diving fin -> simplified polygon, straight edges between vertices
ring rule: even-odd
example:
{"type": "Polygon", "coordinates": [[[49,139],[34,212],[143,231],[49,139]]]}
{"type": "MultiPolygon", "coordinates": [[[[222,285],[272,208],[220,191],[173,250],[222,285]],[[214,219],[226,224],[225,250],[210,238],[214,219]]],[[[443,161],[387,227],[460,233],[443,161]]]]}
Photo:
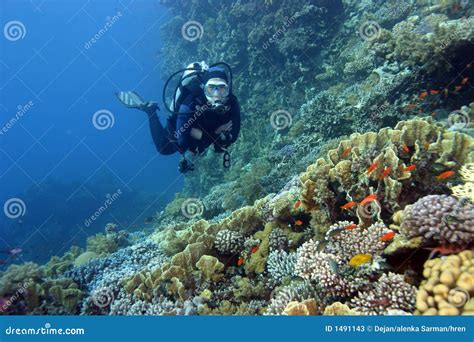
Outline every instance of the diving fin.
{"type": "Polygon", "coordinates": [[[116,95],[116,96],[120,102],[124,105],[129,108],[133,108],[142,109],[146,102],[143,98],[134,91],[121,91],[114,94],[116,95]]]}

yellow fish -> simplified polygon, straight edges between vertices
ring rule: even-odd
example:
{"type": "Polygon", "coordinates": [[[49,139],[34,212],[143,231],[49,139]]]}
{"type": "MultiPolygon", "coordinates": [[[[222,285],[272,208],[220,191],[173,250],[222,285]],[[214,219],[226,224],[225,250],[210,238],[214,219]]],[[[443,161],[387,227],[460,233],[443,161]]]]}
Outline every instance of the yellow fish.
{"type": "Polygon", "coordinates": [[[356,254],[350,259],[349,264],[351,266],[356,267],[362,265],[371,261],[372,260],[372,256],[369,254],[356,254]]]}

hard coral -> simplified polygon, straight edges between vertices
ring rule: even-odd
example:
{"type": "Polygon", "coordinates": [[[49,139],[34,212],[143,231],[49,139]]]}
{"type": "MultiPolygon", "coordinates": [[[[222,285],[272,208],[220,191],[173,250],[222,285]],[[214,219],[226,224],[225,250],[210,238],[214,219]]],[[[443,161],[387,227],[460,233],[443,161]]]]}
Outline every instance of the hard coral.
{"type": "Polygon", "coordinates": [[[356,297],[351,300],[351,308],[360,313],[370,315],[375,315],[386,314],[390,310],[400,310],[408,312],[412,312],[415,307],[415,300],[416,288],[404,281],[403,276],[391,272],[387,274],[383,274],[377,282],[373,284],[371,289],[359,292],[356,297]]]}
{"type": "Polygon", "coordinates": [[[444,258],[438,258],[425,261],[423,274],[426,279],[422,282],[416,295],[416,310],[415,314],[428,315],[457,315],[461,314],[470,315],[474,315],[474,252],[467,250],[454,255],[450,255],[444,258]]]}
{"type": "Polygon", "coordinates": [[[452,245],[463,246],[469,244],[474,237],[474,205],[470,204],[465,205],[454,197],[445,195],[429,195],[420,199],[412,205],[405,208],[402,223],[400,228],[402,233],[409,238],[419,236],[423,237],[424,243],[428,245],[452,245]]]}

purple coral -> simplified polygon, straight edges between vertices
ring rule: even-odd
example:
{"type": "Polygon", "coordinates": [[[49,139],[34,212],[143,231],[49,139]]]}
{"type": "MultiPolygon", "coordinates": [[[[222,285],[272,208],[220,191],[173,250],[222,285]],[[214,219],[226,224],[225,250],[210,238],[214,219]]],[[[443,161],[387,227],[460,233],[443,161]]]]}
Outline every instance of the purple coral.
{"type": "Polygon", "coordinates": [[[343,268],[345,263],[340,256],[328,253],[318,251],[318,243],[311,240],[302,245],[298,250],[298,259],[295,266],[295,274],[306,280],[314,281],[320,285],[330,295],[337,297],[346,297],[355,292],[354,283],[340,274],[339,270],[343,268]]]}
{"type": "Polygon", "coordinates": [[[379,238],[390,231],[383,222],[378,222],[365,229],[357,227],[357,228],[350,230],[344,229],[353,222],[345,221],[341,221],[331,226],[326,235],[326,239],[328,243],[326,247],[326,251],[333,254],[336,254],[346,259],[351,259],[354,255],[367,253],[373,256],[382,254],[388,243],[380,240],[379,238]]]}
{"type": "Polygon", "coordinates": [[[402,233],[409,238],[419,236],[423,237],[425,244],[438,245],[465,245],[472,241],[474,237],[474,205],[464,203],[451,196],[443,195],[430,195],[422,198],[412,205],[404,209],[404,217],[400,228],[402,233]]]}
{"type": "Polygon", "coordinates": [[[359,292],[357,296],[351,300],[351,308],[363,314],[372,315],[389,314],[395,310],[401,310],[405,312],[413,312],[415,307],[416,291],[416,287],[406,283],[401,275],[389,272],[391,273],[382,275],[377,282],[373,284],[373,288],[366,291],[359,292]]]}

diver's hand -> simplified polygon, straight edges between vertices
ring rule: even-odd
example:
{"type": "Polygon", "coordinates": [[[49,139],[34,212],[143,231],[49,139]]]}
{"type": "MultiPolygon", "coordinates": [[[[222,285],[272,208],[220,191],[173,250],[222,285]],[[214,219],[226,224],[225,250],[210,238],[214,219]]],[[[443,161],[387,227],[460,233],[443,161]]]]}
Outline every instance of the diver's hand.
{"type": "Polygon", "coordinates": [[[140,110],[144,111],[145,112],[149,115],[152,115],[156,113],[160,109],[157,102],[149,101],[141,105],[140,106],[140,110]]]}
{"type": "Polygon", "coordinates": [[[180,173],[185,173],[189,171],[193,171],[195,169],[194,165],[184,158],[179,162],[178,169],[180,173]]]}
{"type": "Polygon", "coordinates": [[[232,121],[227,122],[227,123],[220,126],[215,130],[215,134],[218,135],[220,135],[222,132],[229,131],[232,129],[232,121]]]}
{"type": "Polygon", "coordinates": [[[192,137],[197,140],[201,140],[203,134],[202,130],[196,128],[192,128],[190,133],[191,137],[192,137]]]}

